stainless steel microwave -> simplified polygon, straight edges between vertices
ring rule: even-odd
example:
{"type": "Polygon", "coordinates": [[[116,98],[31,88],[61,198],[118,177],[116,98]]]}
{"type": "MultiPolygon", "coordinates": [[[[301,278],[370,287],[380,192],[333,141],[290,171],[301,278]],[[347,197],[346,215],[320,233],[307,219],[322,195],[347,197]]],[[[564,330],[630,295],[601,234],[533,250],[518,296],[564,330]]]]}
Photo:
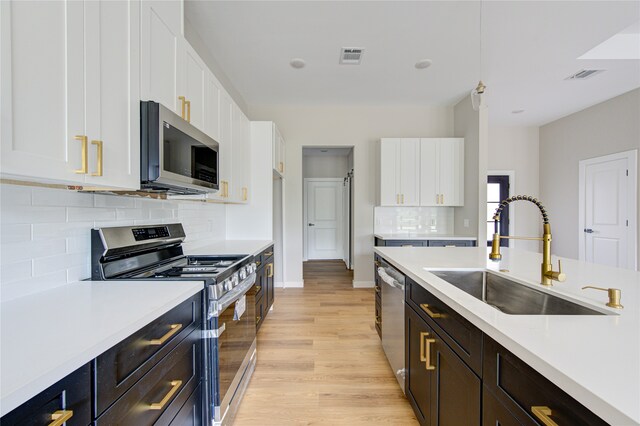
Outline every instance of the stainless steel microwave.
{"type": "Polygon", "coordinates": [[[161,104],[151,101],[141,101],[141,190],[160,192],[167,192],[173,194],[199,194],[218,191],[219,187],[219,144],[214,140],[182,118],[161,104]]]}

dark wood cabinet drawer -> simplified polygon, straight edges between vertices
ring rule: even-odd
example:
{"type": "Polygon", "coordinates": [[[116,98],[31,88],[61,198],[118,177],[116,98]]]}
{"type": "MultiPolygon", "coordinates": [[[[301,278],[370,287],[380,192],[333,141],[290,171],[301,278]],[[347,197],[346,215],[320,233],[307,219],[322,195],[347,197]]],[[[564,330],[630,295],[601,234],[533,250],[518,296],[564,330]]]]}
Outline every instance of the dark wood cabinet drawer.
{"type": "Polygon", "coordinates": [[[90,363],[82,367],[40,393],[1,418],[0,423],[3,426],[31,425],[35,426],[51,424],[54,420],[63,416],[67,418],[66,426],[86,426],[92,421],[91,406],[91,384],[90,363]]]}
{"type": "Polygon", "coordinates": [[[143,426],[157,424],[169,424],[200,383],[201,379],[201,345],[202,337],[200,331],[196,330],[188,336],[173,350],[155,366],[97,419],[96,426],[109,425],[120,425],[143,426]]]}
{"type": "Polygon", "coordinates": [[[482,426],[521,426],[521,424],[513,414],[497,400],[493,394],[484,387],[483,388],[482,426]]]}
{"type": "Polygon", "coordinates": [[[201,383],[192,394],[182,407],[174,419],[170,423],[171,426],[200,426],[204,424],[203,401],[203,384],[201,383]]]}
{"type": "Polygon", "coordinates": [[[374,323],[377,333],[381,339],[382,312],[381,307],[381,303],[379,298],[376,298],[375,307],[375,323],[374,323]]]}
{"type": "Polygon", "coordinates": [[[256,280],[255,284],[256,288],[256,299],[260,299],[266,292],[266,286],[264,268],[262,268],[256,271],[256,280]]]}
{"type": "Polygon", "coordinates": [[[260,268],[264,267],[267,263],[272,262],[271,258],[273,258],[274,254],[274,246],[270,246],[270,247],[266,249],[258,255],[255,258],[256,265],[259,269],[260,268]]]}
{"type": "Polygon", "coordinates": [[[428,246],[431,247],[471,247],[475,246],[475,242],[471,240],[428,240],[428,246]]]}
{"type": "Polygon", "coordinates": [[[424,318],[433,326],[437,326],[436,330],[447,343],[475,372],[478,376],[482,377],[482,331],[421,286],[407,277],[405,289],[406,293],[405,297],[407,302],[424,318]]]}
{"type": "Polygon", "coordinates": [[[489,337],[485,335],[484,344],[484,356],[483,375],[486,388],[493,393],[497,400],[503,405],[517,418],[520,423],[527,425],[545,424],[543,418],[547,417],[559,425],[587,425],[594,426],[608,424],[543,376],[489,337]]]}
{"type": "Polygon", "coordinates": [[[148,372],[158,361],[164,357],[194,330],[201,328],[202,314],[202,295],[198,293],[119,343],[95,359],[95,376],[96,410],[98,416],[102,413],[148,372]]]}

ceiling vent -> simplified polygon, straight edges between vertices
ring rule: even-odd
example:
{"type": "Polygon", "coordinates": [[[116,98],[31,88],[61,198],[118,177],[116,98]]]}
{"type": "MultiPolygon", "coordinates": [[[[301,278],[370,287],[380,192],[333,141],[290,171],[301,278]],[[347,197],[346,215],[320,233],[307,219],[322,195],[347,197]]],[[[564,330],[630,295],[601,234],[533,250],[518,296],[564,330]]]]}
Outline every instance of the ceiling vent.
{"type": "Polygon", "coordinates": [[[582,70],[564,79],[567,80],[579,80],[586,79],[600,73],[604,72],[604,70],[596,70],[591,69],[587,70],[582,70]]]}
{"type": "Polygon", "coordinates": [[[339,64],[359,65],[361,62],[361,60],[364,50],[363,48],[358,48],[352,47],[348,48],[344,46],[341,50],[339,64]]]}

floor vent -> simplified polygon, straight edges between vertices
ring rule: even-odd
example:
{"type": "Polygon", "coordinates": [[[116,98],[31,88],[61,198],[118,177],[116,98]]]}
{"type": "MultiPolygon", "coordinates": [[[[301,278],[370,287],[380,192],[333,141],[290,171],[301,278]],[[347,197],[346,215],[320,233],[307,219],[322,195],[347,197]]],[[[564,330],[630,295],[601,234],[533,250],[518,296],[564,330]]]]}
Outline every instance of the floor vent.
{"type": "Polygon", "coordinates": [[[339,63],[342,64],[359,65],[361,62],[361,60],[364,50],[363,48],[358,48],[352,47],[348,48],[343,46],[340,53],[340,59],[339,63]]]}
{"type": "Polygon", "coordinates": [[[600,73],[604,72],[604,70],[595,70],[593,69],[585,70],[584,69],[564,79],[567,80],[579,80],[588,78],[600,73]]]}

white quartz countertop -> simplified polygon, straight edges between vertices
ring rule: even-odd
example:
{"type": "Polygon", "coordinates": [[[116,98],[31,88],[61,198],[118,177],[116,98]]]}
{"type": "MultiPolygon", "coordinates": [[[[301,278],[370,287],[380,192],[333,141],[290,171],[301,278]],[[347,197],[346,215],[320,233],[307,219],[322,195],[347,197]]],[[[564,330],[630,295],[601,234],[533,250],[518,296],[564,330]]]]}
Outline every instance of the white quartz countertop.
{"type": "Polygon", "coordinates": [[[373,236],[384,240],[465,240],[477,241],[477,237],[471,236],[450,235],[436,234],[413,233],[377,233],[373,236]]]}
{"type": "MultiPolygon", "coordinates": [[[[488,261],[488,248],[420,248],[374,247],[376,252],[411,278],[446,303],[487,334],[603,419],[613,425],[640,425],[640,272],[614,268],[562,258],[562,265],[567,277],[565,283],[554,282],[554,286],[548,289],[539,285],[541,255],[536,253],[502,248],[503,260],[499,262],[488,261]],[[535,288],[612,315],[576,316],[510,315],[501,312],[437,277],[430,270],[487,269],[535,288]],[[621,288],[622,292],[621,303],[625,309],[619,310],[606,307],[607,292],[580,289],[586,285],[621,288]],[[502,268],[510,272],[499,273],[502,268]]],[[[556,256],[553,264],[557,268],[556,256]]]]}
{"type": "Polygon", "coordinates": [[[185,248],[185,253],[189,255],[218,255],[222,254],[231,255],[238,255],[242,254],[251,255],[257,255],[275,243],[270,240],[223,240],[212,243],[185,248]]]}
{"type": "Polygon", "coordinates": [[[32,295],[4,302],[0,306],[1,329],[0,340],[0,416],[4,415],[66,376],[204,288],[201,281],[139,281],[87,281],[70,284],[32,295]]]}

